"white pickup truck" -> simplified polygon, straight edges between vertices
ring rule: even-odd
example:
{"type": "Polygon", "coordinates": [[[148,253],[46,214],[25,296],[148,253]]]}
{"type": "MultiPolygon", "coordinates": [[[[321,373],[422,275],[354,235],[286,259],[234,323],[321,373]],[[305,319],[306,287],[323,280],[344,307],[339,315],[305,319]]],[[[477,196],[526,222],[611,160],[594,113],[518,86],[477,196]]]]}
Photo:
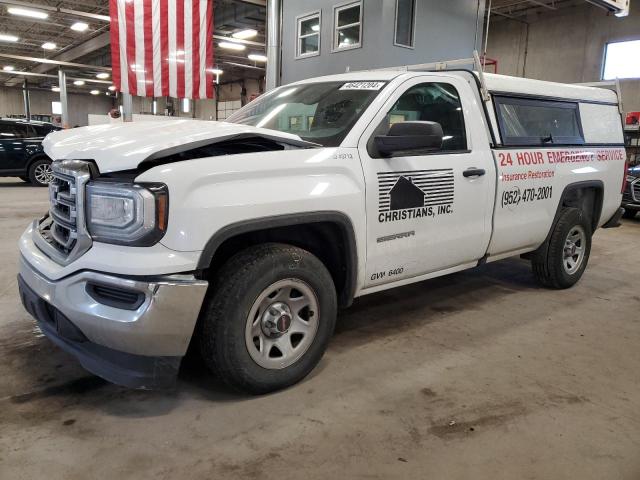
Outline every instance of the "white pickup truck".
{"type": "Polygon", "coordinates": [[[18,287],[24,304],[48,337],[78,358],[86,369],[113,382],[132,387],[149,388],[171,386],[189,345],[197,346],[206,364],[229,385],[246,392],[263,393],[292,385],[306,376],[321,359],[333,332],[338,308],[349,306],[356,297],[519,255],[531,260],[535,277],[550,288],[567,288],[578,282],[588,263],[592,235],[597,228],[617,226],[625,178],[625,155],[617,95],[610,90],[459,71],[370,71],[311,79],[272,90],[222,122],[179,120],[84,127],[50,134],[44,141],[46,153],[54,160],[49,213],[29,226],[20,239],[21,262],[18,287]]]}

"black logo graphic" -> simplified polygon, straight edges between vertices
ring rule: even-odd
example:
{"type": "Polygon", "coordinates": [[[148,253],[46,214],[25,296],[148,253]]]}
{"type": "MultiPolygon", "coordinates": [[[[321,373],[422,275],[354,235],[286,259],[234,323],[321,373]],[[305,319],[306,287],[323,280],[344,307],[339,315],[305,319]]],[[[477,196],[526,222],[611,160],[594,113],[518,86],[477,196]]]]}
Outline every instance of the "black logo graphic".
{"type": "Polygon", "coordinates": [[[385,222],[432,216],[445,213],[452,213],[454,198],[454,182],[453,169],[434,169],[430,170],[423,170],[392,172],[378,172],[379,196],[379,222],[385,222]]]}

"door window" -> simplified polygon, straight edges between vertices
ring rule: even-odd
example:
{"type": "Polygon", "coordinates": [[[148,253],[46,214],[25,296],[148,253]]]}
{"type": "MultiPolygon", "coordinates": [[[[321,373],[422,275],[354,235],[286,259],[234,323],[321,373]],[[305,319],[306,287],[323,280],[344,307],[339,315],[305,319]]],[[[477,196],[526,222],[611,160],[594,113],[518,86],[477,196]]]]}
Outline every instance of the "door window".
{"type": "MultiPolygon", "coordinates": [[[[424,83],[409,88],[398,100],[385,117],[372,136],[387,134],[393,123],[409,121],[428,121],[440,123],[443,130],[443,144],[441,152],[467,151],[467,142],[464,119],[459,93],[452,85],[444,83],[424,83]]],[[[370,155],[377,157],[372,150],[374,143],[370,141],[369,146],[370,155]]]]}
{"type": "Polygon", "coordinates": [[[27,129],[26,125],[12,124],[2,124],[0,127],[0,139],[11,139],[24,138],[30,136],[27,129]]]}

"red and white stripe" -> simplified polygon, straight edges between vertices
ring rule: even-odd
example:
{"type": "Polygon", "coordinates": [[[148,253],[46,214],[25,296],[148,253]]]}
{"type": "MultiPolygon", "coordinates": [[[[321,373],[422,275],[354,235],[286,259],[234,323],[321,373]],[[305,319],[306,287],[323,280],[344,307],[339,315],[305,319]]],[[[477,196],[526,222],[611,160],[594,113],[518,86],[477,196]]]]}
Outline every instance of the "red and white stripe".
{"type": "Polygon", "coordinates": [[[213,98],[214,91],[213,58],[212,38],[213,34],[213,0],[110,0],[111,30],[111,41],[113,80],[117,91],[139,96],[151,97],[170,96],[180,98],[213,98]]]}

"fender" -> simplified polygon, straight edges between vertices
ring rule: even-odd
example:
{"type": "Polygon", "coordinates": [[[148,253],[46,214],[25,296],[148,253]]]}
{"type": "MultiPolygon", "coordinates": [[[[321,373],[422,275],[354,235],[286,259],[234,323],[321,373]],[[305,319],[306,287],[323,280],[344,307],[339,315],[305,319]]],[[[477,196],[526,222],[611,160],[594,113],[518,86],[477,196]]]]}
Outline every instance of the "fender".
{"type": "Polygon", "coordinates": [[[358,259],[355,232],[351,221],[348,216],[343,213],[335,211],[321,211],[317,212],[309,212],[263,217],[239,222],[228,225],[217,231],[207,242],[198,261],[198,269],[203,270],[209,267],[218,248],[227,240],[238,235],[267,229],[317,223],[333,223],[338,225],[343,233],[347,249],[345,257],[347,262],[346,269],[346,287],[342,293],[339,292],[339,304],[346,307],[352,303],[357,286],[358,259]]]}
{"type": "Polygon", "coordinates": [[[546,254],[546,249],[547,245],[560,217],[564,201],[568,198],[571,193],[576,190],[586,188],[594,188],[600,193],[595,199],[592,222],[593,233],[597,228],[600,218],[603,204],[604,186],[603,182],[600,180],[591,180],[589,181],[576,182],[570,184],[565,187],[560,198],[554,218],[549,231],[543,243],[539,246],[537,250],[523,255],[523,258],[527,258],[531,255],[542,253],[546,254]]]}

